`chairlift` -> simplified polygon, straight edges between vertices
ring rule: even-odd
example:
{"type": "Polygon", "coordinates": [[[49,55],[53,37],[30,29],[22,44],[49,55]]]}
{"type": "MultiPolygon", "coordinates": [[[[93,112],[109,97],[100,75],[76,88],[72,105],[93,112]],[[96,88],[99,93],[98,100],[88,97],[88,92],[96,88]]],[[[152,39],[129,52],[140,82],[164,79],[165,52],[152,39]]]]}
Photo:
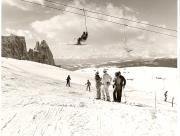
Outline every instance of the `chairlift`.
{"type": "Polygon", "coordinates": [[[85,30],[81,36],[77,39],[77,44],[75,45],[85,45],[80,42],[85,42],[87,40],[88,36],[87,22],[86,16],[86,12],[84,8],[81,10],[83,10],[85,22],[85,30]]]}
{"type": "Polygon", "coordinates": [[[126,27],[129,25],[125,24],[123,25],[124,27],[123,26],[124,30],[123,28],[124,39],[123,42],[125,47],[124,48],[127,53],[129,53],[134,50],[128,48],[127,45],[127,40],[126,31],[126,27]]]}

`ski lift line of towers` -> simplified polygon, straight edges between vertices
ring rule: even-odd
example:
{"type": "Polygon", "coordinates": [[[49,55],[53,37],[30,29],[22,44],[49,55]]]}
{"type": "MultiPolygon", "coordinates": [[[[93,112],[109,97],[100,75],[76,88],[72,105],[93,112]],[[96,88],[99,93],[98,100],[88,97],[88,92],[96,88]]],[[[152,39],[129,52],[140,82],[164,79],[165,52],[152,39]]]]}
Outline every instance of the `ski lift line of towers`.
{"type": "MultiPolygon", "coordinates": [[[[109,20],[96,17],[92,16],[86,15],[86,17],[91,18],[98,20],[104,21],[120,25],[125,25],[125,26],[130,28],[139,29],[141,30],[150,32],[159,34],[168,36],[172,37],[176,37],[174,38],[178,37],[176,35],[172,35],[167,33],[161,33],[163,32],[153,30],[147,29],[140,27],[133,26],[126,24],[121,23],[114,21],[109,20]]],[[[79,13],[71,11],[70,11],[63,9],[55,7],[54,8],[51,4],[50,6],[48,5],[43,5],[35,2],[31,2],[26,0],[19,0],[27,3],[31,3],[32,4],[41,6],[49,8],[56,10],[59,10],[64,12],[68,12],[74,14],[81,15],[79,16],[84,16],[84,14],[79,13]]],[[[165,29],[167,30],[169,29],[165,28],[162,27],[161,29],[165,29]]],[[[177,31],[172,29],[170,29],[169,30],[173,31],[177,31]]],[[[128,20],[126,21],[131,21],[132,23],[132,20],[128,20]]],[[[85,9],[85,11],[89,11],[87,10],[85,9]]],[[[82,10],[81,7],[80,9],[82,10]]],[[[97,12],[96,14],[98,14],[97,12]]],[[[148,25],[147,23],[146,25],[148,25]]]]}

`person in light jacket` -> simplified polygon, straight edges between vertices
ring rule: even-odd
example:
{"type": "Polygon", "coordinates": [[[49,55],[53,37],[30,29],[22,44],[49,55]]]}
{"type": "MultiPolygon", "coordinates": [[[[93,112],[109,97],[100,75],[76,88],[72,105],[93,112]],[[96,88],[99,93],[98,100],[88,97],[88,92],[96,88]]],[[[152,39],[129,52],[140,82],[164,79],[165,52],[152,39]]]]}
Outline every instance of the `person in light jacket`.
{"type": "Polygon", "coordinates": [[[111,83],[112,78],[107,72],[107,70],[105,70],[104,69],[103,74],[104,72],[102,82],[103,82],[103,86],[102,93],[104,101],[105,99],[105,93],[106,95],[106,100],[109,101],[110,101],[110,99],[109,90],[108,90],[111,83]]]}

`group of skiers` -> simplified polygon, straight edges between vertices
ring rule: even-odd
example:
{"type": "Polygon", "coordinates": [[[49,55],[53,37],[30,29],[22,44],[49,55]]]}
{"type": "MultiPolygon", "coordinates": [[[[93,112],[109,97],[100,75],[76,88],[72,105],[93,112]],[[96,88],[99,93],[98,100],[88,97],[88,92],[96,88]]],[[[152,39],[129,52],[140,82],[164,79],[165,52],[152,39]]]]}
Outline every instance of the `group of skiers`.
{"type": "MultiPolygon", "coordinates": [[[[110,101],[109,88],[111,84],[112,81],[112,77],[108,74],[106,69],[104,69],[103,72],[103,77],[101,78],[98,71],[95,73],[96,89],[96,99],[101,99],[105,100],[110,101]],[[103,86],[103,88],[100,87],[103,86]]],[[[116,102],[121,102],[122,93],[122,89],[125,87],[126,83],[126,79],[122,76],[120,71],[119,71],[115,73],[115,76],[113,80],[113,101],[116,102]]],[[[86,89],[87,91],[91,91],[91,83],[88,79],[85,85],[86,85],[86,89]]],[[[70,87],[70,82],[71,78],[69,74],[66,79],[66,86],[70,87]]],[[[164,100],[166,103],[167,99],[167,95],[168,91],[165,91],[164,96],[165,98],[164,100]]],[[[172,108],[173,106],[174,96],[172,99],[172,108]]]]}
{"type": "MultiPolygon", "coordinates": [[[[109,85],[110,86],[112,81],[112,77],[108,74],[106,69],[104,70],[103,71],[103,77],[101,78],[98,71],[97,73],[96,71],[95,77],[97,93],[96,95],[96,99],[100,99],[102,98],[104,100],[110,101],[109,89],[109,85]],[[103,84],[103,88],[101,90],[101,87],[103,84]]],[[[122,76],[120,71],[119,71],[115,73],[115,76],[113,82],[113,89],[114,87],[113,96],[113,101],[116,102],[121,102],[122,93],[122,89],[125,87],[126,83],[126,79],[122,76]]],[[[91,90],[91,83],[88,79],[87,82],[85,85],[87,85],[87,86],[86,90],[89,91],[91,90]]],[[[70,87],[70,81],[71,79],[69,74],[66,79],[67,81],[66,86],[70,87]]]]}
{"type": "MultiPolygon", "coordinates": [[[[96,72],[95,77],[97,93],[97,95],[96,99],[101,99],[101,92],[102,94],[102,99],[105,100],[110,101],[110,99],[109,90],[108,90],[110,85],[111,85],[112,78],[107,72],[107,70],[105,70],[103,71],[103,75],[102,79],[99,75],[99,72],[96,72]],[[101,85],[103,85],[103,87],[101,90],[101,85]]],[[[113,95],[113,101],[116,102],[121,102],[122,93],[122,89],[125,87],[126,83],[126,79],[122,76],[120,71],[119,71],[115,73],[115,77],[113,81],[114,82],[113,87],[114,88],[113,95]]]]}

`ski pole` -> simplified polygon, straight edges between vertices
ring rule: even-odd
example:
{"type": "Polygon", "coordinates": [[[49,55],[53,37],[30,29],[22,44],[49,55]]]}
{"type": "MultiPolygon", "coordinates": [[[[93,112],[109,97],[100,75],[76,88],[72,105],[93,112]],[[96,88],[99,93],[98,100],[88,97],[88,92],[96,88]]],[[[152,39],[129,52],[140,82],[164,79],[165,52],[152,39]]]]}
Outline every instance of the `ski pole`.
{"type": "Polygon", "coordinates": [[[125,103],[127,102],[126,98],[125,91],[124,91],[125,103]]]}

